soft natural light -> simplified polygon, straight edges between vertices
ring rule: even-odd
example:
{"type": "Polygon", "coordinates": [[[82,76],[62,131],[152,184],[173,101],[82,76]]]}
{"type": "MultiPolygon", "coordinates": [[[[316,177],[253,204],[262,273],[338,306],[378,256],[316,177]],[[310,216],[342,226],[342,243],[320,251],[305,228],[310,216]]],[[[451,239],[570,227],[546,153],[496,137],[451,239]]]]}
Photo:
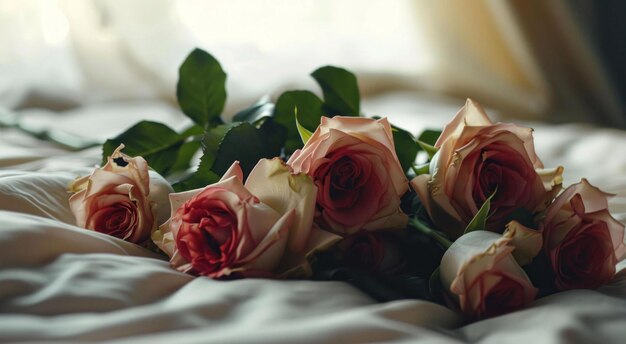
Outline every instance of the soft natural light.
{"type": "Polygon", "coordinates": [[[67,17],[59,7],[57,1],[51,0],[42,2],[43,9],[41,12],[41,28],[45,42],[50,45],[56,45],[60,43],[68,36],[70,29],[69,23],[67,17]]]}
{"type": "Polygon", "coordinates": [[[221,44],[245,46],[263,53],[278,53],[289,54],[299,50],[300,56],[312,53],[317,56],[325,56],[327,60],[336,63],[349,58],[355,67],[368,70],[384,67],[399,70],[417,72],[425,70],[430,64],[429,55],[424,52],[424,42],[415,24],[415,9],[411,1],[404,0],[395,2],[395,6],[388,6],[383,2],[371,2],[366,6],[360,6],[361,2],[357,0],[337,1],[320,0],[290,1],[286,0],[274,1],[246,1],[242,0],[209,2],[197,0],[177,0],[176,9],[182,21],[203,45],[210,46],[221,44]]]}

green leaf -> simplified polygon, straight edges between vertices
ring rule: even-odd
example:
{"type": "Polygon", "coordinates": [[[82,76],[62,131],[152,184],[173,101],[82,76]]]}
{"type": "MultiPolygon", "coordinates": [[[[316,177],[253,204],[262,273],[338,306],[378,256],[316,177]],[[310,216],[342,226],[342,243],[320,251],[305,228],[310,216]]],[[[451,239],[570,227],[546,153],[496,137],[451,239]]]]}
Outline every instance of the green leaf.
{"type": "Polygon", "coordinates": [[[222,176],[235,160],[238,160],[245,176],[247,175],[261,158],[270,157],[267,148],[267,141],[254,126],[246,122],[243,122],[234,126],[224,135],[222,140],[216,153],[215,160],[211,170],[222,176]]]}
{"type": "Polygon", "coordinates": [[[428,174],[429,172],[430,165],[429,163],[425,163],[425,164],[416,165],[412,165],[412,169],[415,174],[415,176],[418,176],[424,174],[428,174]]]}
{"type": "Polygon", "coordinates": [[[182,136],[186,138],[192,136],[200,136],[204,135],[204,128],[198,125],[194,124],[193,124],[181,133],[181,137],[182,136]]]}
{"type": "MultiPolygon", "coordinates": [[[[205,132],[202,142],[203,150],[204,154],[201,158],[201,163],[207,170],[212,170],[218,153],[223,140],[227,133],[233,128],[247,122],[235,122],[232,123],[220,125],[205,132]]],[[[218,174],[221,176],[225,170],[218,174]]],[[[248,144],[248,141],[242,141],[248,144]]]]}
{"type": "Polygon", "coordinates": [[[394,141],[395,149],[397,155],[400,163],[405,173],[412,167],[415,161],[419,148],[415,143],[415,139],[409,132],[402,129],[395,127],[391,127],[394,129],[392,133],[394,141]]]}
{"type": "Polygon", "coordinates": [[[295,120],[297,128],[299,134],[303,144],[306,144],[310,138],[313,134],[313,133],[305,128],[300,124],[298,120],[297,110],[296,108],[295,115],[295,120]]]}
{"type": "Polygon", "coordinates": [[[419,140],[429,145],[434,146],[437,140],[441,134],[443,132],[440,130],[427,129],[422,132],[418,138],[418,140],[419,140]]]}
{"type": "Polygon", "coordinates": [[[295,108],[299,109],[298,119],[301,126],[311,131],[315,131],[319,124],[324,113],[322,109],[323,103],[316,95],[309,91],[301,91],[289,91],[282,94],[277,100],[273,117],[275,122],[283,126],[287,129],[287,138],[285,144],[285,152],[289,154],[303,146],[295,120],[295,108]]]}
{"type": "Polygon", "coordinates": [[[226,87],[225,89],[226,75],[219,63],[212,55],[200,49],[195,49],[188,56],[179,69],[179,78],[177,86],[177,99],[182,111],[197,124],[204,128],[208,128],[222,123],[220,116],[223,110],[226,98],[226,87]]]}
{"type": "Polygon", "coordinates": [[[208,185],[218,182],[221,177],[209,169],[210,167],[203,156],[197,169],[195,173],[190,175],[183,179],[173,184],[172,186],[175,192],[179,192],[202,188],[208,185]]]}
{"type": "Polygon", "coordinates": [[[201,146],[201,140],[204,135],[204,129],[195,124],[185,130],[180,134],[185,140],[178,150],[176,160],[171,168],[170,173],[180,172],[188,170],[191,164],[192,159],[201,146]]]}
{"type": "Polygon", "coordinates": [[[208,185],[214,184],[219,181],[220,177],[210,170],[200,174],[198,170],[196,173],[190,175],[186,178],[175,182],[172,186],[175,192],[182,192],[202,188],[208,185]]]}
{"type": "Polygon", "coordinates": [[[249,107],[238,112],[233,118],[233,122],[237,121],[244,122],[248,122],[252,123],[257,121],[264,117],[271,116],[274,111],[274,104],[270,100],[270,96],[264,96],[258,101],[254,104],[249,107]]]}
{"type": "Polygon", "coordinates": [[[260,136],[265,140],[266,146],[266,155],[269,157],[276,157],[281,155],[281,152],[285,144],[287,137],[287,130],[281,125],[277,123],[272,117],[266,117],[254,123],[258,128],[260,136]]]}
{"type": "Polygon", "coordinates": [[[148,121],[141,121],[113,139],[107,140],[103,146],[103,165],[106,161],[106,158],[111,155],[116,148],[122,143],[126,146],[123,152],[130,156],[142,156],[148,163],[150,167],[160,174],[165,175],[169,172],[177,160],[178,149],[182,145],[184,138],[166,125],[160,123],[148,121]]]}
{"type": "Polygon", "coordinates": [[[437,152],[438,152],[438,148],[435,147],[418,139],[418,140],[415,141],[421,150],[425,151],[428,155],[429,159],[432,159],[437,152]]]}
{"type": "Polygon", "coordinates": [[[317,82],[320,86],[322,90],[324,98],[324,109],[328,115],[332,116],[339,115],[346,115],[359,116],[360,112],[360,95],[357,80],[354,74],[342,68],[331,66],[325,66],[314,71],[311,75],[317,82]]]}
{"type": "Polygon", "coordinates": [[[172,166],[170,171],[173,172],[185,171],[190,167],[191,161],[196,152],[200,149],[201,145],[201,140],[192,140],[182,144],[178,150],[175,163],[172,166]]]}
{"type": "Polygon", "coordinates": [[[245,176],[248,174],[261,158],[271,158],[278,155],[277,148],[280,148],[274,139],[265,135],[270,131],[276,128],[270,128],[268,123],[264,129],[258,129],[248,122],[239,122],[229,124],[221,125],[208,131],[203,140],[204,148],[204,155],[201,162],[206,166],[210,166],[210,170],[221,177],[234,161],[238,160],[245,176]]]}
{"type": "Polygon", "coordinates": [[[479,230],[484,230],[486,227],[486,223],[489,215],[490,209],[490,204],[492,199],[497,192],[497,188],[485,201],[479,210],[474,217],[470,222],[466,228],[464,234],[474,231],[479,230]]]}

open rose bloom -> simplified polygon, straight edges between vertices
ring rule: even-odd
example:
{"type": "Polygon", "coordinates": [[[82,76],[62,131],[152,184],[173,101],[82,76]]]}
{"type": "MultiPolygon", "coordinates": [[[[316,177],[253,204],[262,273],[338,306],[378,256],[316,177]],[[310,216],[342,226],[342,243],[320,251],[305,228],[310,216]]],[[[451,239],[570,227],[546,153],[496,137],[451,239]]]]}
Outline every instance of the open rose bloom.
{"type": "Polygon", "coordinates": [[[308,254],[332,244],[340,237],[312,226],[317,189],[310,178],[304,174],[294,174],[279,158],[271,160],[261,159],[243,184],[243,172],[236,161],[219,182],[200,189],[170,195],[171,205],[171,218],[153,234],[153,240],[171,259],[170,264],[180,271],[216,278],[253,277],[275,277],[296,274],[304,276],[310,273],[306,259],[308,254]]]}
{"type": "Polygon", "coordinates": [[[543,211],[560,188],[562,168],[543,170],[543,165],[535,153],[531,129],[512,124],[492,123],[480,105],[468,99],[466,104],[445,128],[435,145],[439,150],[431,162],[430,175],[418,175],[411,183],[436,226],[454,239],[460,236],[465,228],[488,197],[495,193],[491,201],[491,214],[487,226],[489,230],[500,231],[508,221],[507,217],[514,211],[521,208],[533,213],[543,211]]]}
{"type": "Polygon", "coordinates": [[[511,243],[512,238],[488,231],[478,230],[464,235],[457,239],[450,247],[443,256],[440,267],[440,276],[442,284],[450,296],[456,303],[462,312],[475,319],[488,317],[506,313],[519,309],[535,299],[537,291],[524,271],[516,261],[512,254],[515,248],[511,243]]]}
{"type": "Polygon", "coordinates": [[[408,182],[396,156],[391,128],[386,118],[378,120],[356,117],[335,117],[331,118],[322,117],[320,125],[302,149],[295,152],[287,163],[297,172],[303,172],[312,177],[318,189],[316,221],[321,227],[343,235],[355,233],[359,230],[396,229],[405,227],[409,218],[400,210],[400,198],[408,189],[408,182]]]}
{"type": "Polygon", "coordinates": [[[555,285],[559,290],[582,288],[595,288],[609,282],[615,274],[615,265],[622,257],[626,249],[624,242],[624,225],[612,217],[608,210],[608,199],[611,195],[603,192],[583,179],[580,183],[568,187],[554,202],[548,209],[542,227],[544,238],[544,248],[548,256],[555,275],[555,285]]]}
{"type": "Polygon", "coordinates": [[[141,157],[129,157],[120,151],[125,147],[121,144],[107,160],[106,164],[101,168],[97,168],[92,174],[75,180],[70,187],[70,191],[75,192],[69,199],[70,207],[76,219],[77,226],[113,236],[135,243],[142,243],[150,238],[151,231],[157,227],[156,210],[158,204],[167,204],[162,198],[171,191],[171,187],[161,177],[150,178],[147,162],[141,157]]]}

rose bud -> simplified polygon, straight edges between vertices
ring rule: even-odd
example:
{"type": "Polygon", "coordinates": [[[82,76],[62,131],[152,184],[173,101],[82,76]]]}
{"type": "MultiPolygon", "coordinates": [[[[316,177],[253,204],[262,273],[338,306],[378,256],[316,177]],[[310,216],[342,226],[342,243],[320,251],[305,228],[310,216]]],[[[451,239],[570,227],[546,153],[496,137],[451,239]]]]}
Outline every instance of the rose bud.
{"type": "Polygon", "coordinates": [[[439,150],[431,162],[429,175],[418,175],[411,183],[434,223],[452,239],[459,237],[485,201],[495,193],[491,201],[491,212],[487,225],[487,230],[500,231],[508,221],[509,214],[521,208],[533,213],[544,210],[560,187],[562,168],[542,171],[543,165],[535,153],[533,144],[532,129],[504,123],[493,124],[480,105],[468,99],[466,104],[445,128],[435,145],[439,150]]]}
{"type": "Polygon", "coordinates": [[[329,118],[323,117],[320,125],[302,149],[294,152],[288,162],[296,172],[303,172],[311,176],[318,188],[316,222],[322,227],[343,235],[355,233],[359,230],[371,230],[404,228],[408,220],[407,216],[400,210],[400,198],[408,189],[408,184],[395,152],[391,127],[386,119],[377,120],[357,117],[337,117],[329,118]]]}
{"type": "Polygon", "coordinates": [[[544,249],[550,260],[551,266],[555,274],[555,286],[561,290],[583,288],[595,288],[607,283],[612,279],[616,271],[615,265],[625,252],[624,237],[624,225],[612,217],[608,210],[608,198],[613,195],[608,194],[589,184],[587,180],[582,179],[580,183],[568,187],[554,202],[548,209],[542,225],[544,240],[544,249]]]}
{"type": "Polygon", "coordinates": [[[152,230],[156,228],[158,219],[155,219],[155,214],[159,214],[157,207],[167,204],[167,195],[172,189],[164,179],[156,174],[151,178],[148,169],[148,163],[141,157],[130,157],[120,152],[125,147],[121,144],[107,159],[107,163],[101,168],[96,168],[91,175],[79,178],[70,185],[70,192],[74,192],[69,200],[70,208],[76,219],[76,225],[88,229],[113,236],[134,243],[142,243],[149,238],[152,230]]]}
{"type": "Polygon", "coordinates": [[[443,256],[440,267],[440,276],[442,284],[448,293],[459,307],[461,311],[472,318],[479,319],[507,313],[519,309],[533,301],[537,293],[537,289],[532,284],[524,271],[512,256],[513,246],[509,245],[511,239],[489,231],[478,230],[463,235],[450,246],[443,256]]]}
{"type": "Polygon", "coordinates": [[[171,205],[171,218],[152,235],[155,244],[171,257],[170,264],[179,271],[216,278],[257,277],[277,277],[296,270],[302,276],[310,273],[305,256],[316,250],[324,248],[340,239],[336,235],[313,227],[312,221],[315,204],[316,187],[306,174],[294,174],[279,158],[271,160],[261,159],[243,185],[243,174],[238,162],[234,163],[219,182],[203,188],[170,195],[171,205]]]}
{"type": "Polygon", "coordinates": [[[365,231],[361,231],[342,240],[338,245],[348,266],[384,275],[392,274],[401,270],[405,265],[405,261],[401,255],[398,240],[393,234],[381,231],[375,232],[365,231]]]}
{"type": "Polygon", "coordinates": [[[531,263],[534,258],[540,253],[543,243],[543,239],[542,232],[527,227],[516,221],[512,221],[507,224],[503,236],[510,239],[510,244],[515,247],[515,249],[512,254],[520,266],[525,266],[531,263]]]}

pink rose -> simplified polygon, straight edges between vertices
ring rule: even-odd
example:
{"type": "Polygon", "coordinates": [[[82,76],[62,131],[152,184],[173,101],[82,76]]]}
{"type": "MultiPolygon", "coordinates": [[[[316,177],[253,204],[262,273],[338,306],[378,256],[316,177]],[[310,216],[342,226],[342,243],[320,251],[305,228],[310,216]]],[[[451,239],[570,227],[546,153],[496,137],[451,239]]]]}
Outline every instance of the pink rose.
{"type": "Polygon", "coordinates": [[[440,276],[443,286],[458,305],[462,312],[475,319],[485,318],[510,312],[518,309],[533,301],[537,293],[537,289],[532,284],[525,272],[519,265],[511,254],[514,249],[510,244],[511,239],[489,231],[478,230],[464,235],[457,239],[444,254],[440,267],[440,276]]]}
{"type": "Polygon", "coordinates": [[[499,230],[504,227],[508,216],[514,211],[521,208],[533,213],[543,210],[552,199],[561,182],[562,167],[548,171],[536,170],[544,167],[534,151],[532,129],[517,126],[513,124],[493,124],[489,119],[480,105],[468,99],[466,104],[445,128],[435,145],[439,150],[431,163],[430,169],[431,175],[419,175],[411,183],[434,223],[453,239],[459,237],[488,197],[495,193],[491,201],[491,213],[487,226],[487,230],[499,230]]]}
{"type": "Polygon", "coordinates": [[[329,118],[323,117],[320,125],[302,149],[295,152],[287,163],[297,172],[303,172],[311,176],[318,188],[316,221],[320,226],[341,234],[351,234],[361,229],[368,230],[404,228],[408,220],[407,216],[400,210],[400,198],[408,189],[408,184],[395,152],[394,143],[390,125],[386,119],[377,120],[357,117],[339,117],[329,118]]]}
{"type": "Polygon", "coordinates": [[[393,234],[381,231],[375,232],[367,231],[363,231],[347,237],[338,244],[340,250],[342,251],[345,262],[349,266],[381,274],[392,274],[401,270],[407,264],[401,255],[398,240],[393,234]]]}
{"type": "Polygon", "coordinates": [[[580,183],[570,186],[560,195],[548,209],[542,226],[544,237],[544,248],[550,260],[552,268],[555,273],[555,286],[561,290],[583,288],[595,288],[607,283],[613,278],[617,261],[621,258],[625,251],[624,238],[624,225],[612,217],[608,210],[608,199],[610,195],[589,184],[586,179],[582,179],[580,183]]]}
{"type": "Polygon", "coordinates": [[[219,182],[204,188],[170,195],[172,210],[170,219],[153,234],[154,243],[171,257],[170,264],[180,271],[216,278],[265,276],[272,277],[291,272],[296,268],[300,274],[307,274],[306,256],[315,250],[320,249],[339,239],[336,235],[312,227],[312,221],[317,190],[310,177],[303,174],[292,174],[289,168],[278,158],[272,160],[262,159],[250,174],[244,186],[242,172],[238,162],[234,163],[219,182]]]}
{"type": "MultiPolygon", "coordinates": [[[[157,204],[151,197],[151,180],[149,175],[147,162],[141,157],[130,157],[120,152],[125,146],[121,144],[107,160],[107,162],[102,168],[98,168],[90,175],[75,180],[70,187],[70,191],[75,193],[69,198],[70,208],[76,219],[77,226],[113,236],[135,243],[141,243],[150,237],[151,231],[156,228],[155,211],[157,204]]],[[[165,192],[169,192],[171,188],[167,184],[165,192]]],[[[157,187],[163,190],[162,182],[157,187]]],[[[163,192],[153,194],[156,197],[163,192]]]]}

